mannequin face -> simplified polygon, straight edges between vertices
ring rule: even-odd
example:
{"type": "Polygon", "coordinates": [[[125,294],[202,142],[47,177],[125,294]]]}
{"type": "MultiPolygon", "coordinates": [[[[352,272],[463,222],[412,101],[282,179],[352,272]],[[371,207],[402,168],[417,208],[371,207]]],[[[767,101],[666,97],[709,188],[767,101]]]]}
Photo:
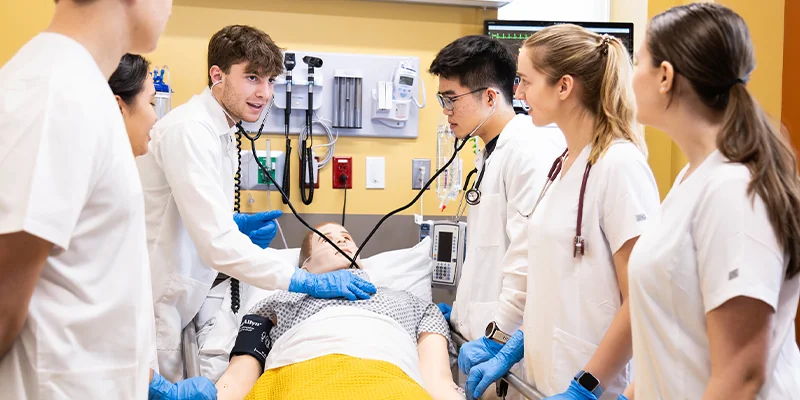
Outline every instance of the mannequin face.
{"type": "MultiPolygon", "coordinates": [[[[301,267],[311,273],[318,274],[349,268],[351,263],[339,252],[322,238],[310,231],[309,258],[305,261],[301,267]]],[[[317,229],[332,241],[345,252],[348,256],[352,258],[358,250],[358,248],[347,230],[339,224],[329,223],[317,228],[317,229]]],[[[360,267],[360,257],[356,260],[360,267]]]]}

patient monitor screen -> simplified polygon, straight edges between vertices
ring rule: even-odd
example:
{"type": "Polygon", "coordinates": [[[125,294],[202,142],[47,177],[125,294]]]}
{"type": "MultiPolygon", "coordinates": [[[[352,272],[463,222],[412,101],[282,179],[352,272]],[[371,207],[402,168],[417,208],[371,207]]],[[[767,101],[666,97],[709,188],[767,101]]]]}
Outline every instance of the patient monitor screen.
{"type": "Polygon", "coordinates": [[[453,236],[452,232],[440,232],[437,253],[437,261],[442,262],[452,262],[452,252],[453,236]]]}
{"type": "MultiPolygon", "coordinates": [[[[513,54],[518,55],[519,50],[525,40],[534,33],[548,26],[565,23],[569,23],[578,25],[598,34],[607,34],[619,38],[627,48],[632,58],[633,50],[633,24],[629,23],[617,22],[613,23],[607,22],[581,22],[549,21],[517,21],[495,20],[485,20],[485,34],[490,36],[498,40],[511,50],[513,54]]],[[[521,100],[514,99],[513,104],[518,113],[525,111],[521,100]]],[[[516,76],[514,90],[516,91],[520,79],[516,76]]]]}

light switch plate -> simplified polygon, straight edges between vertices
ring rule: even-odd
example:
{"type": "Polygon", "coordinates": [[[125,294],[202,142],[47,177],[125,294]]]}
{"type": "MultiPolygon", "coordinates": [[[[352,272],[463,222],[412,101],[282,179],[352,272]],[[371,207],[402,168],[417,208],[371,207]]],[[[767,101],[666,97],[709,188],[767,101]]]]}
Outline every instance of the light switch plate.
{"type": "Polygon", "coordinates": [[[385,189],[385,157],[366,157],[366,189],[385,189]]]}
{"type": "Polygon", "coordinates": [[[420,190],[423,186],[430,178],[431,174],[430,159],[412,159],[412,189],[416,190],[420,190]]]}

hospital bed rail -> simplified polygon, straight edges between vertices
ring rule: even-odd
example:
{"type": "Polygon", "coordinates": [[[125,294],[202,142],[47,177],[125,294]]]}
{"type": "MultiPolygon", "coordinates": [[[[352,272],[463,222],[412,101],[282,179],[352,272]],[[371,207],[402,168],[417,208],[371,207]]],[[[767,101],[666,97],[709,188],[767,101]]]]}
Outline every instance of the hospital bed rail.
{"type": "Polygon", "coordinates": [[[187,379],[200,376],[199,347],[197,337],[195,321],[193,318],[186,326],[182,332],[182,349],[184,365],[184,375],[187,379]]]}
{"type": "MultiPolygon", "coordinates": [[[[543,400],[546,396],[544,395],[535,388],[513,373],[509,371],[502,379],[521,394],[521,395],[530,400],[543,400]]],[[[458,350],[467,340],[453,329],[451,329],[451,337],[458,350]]]]}

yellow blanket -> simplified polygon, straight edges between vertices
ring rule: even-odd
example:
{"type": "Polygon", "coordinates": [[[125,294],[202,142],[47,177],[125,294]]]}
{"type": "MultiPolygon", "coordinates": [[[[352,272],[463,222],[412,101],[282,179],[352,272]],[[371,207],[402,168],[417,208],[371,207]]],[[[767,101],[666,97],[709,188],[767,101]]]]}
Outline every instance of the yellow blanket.
{"type": "Polygon", "coordinates": [[[246,398],[246,400],[315,400],[319,399],[340,400],[360,399],[383,400],[432,399],[425,390],[398,367],[388,362],[356,358],[338,354],[333,354],[267,371],[262,375],[246,398]]]}

